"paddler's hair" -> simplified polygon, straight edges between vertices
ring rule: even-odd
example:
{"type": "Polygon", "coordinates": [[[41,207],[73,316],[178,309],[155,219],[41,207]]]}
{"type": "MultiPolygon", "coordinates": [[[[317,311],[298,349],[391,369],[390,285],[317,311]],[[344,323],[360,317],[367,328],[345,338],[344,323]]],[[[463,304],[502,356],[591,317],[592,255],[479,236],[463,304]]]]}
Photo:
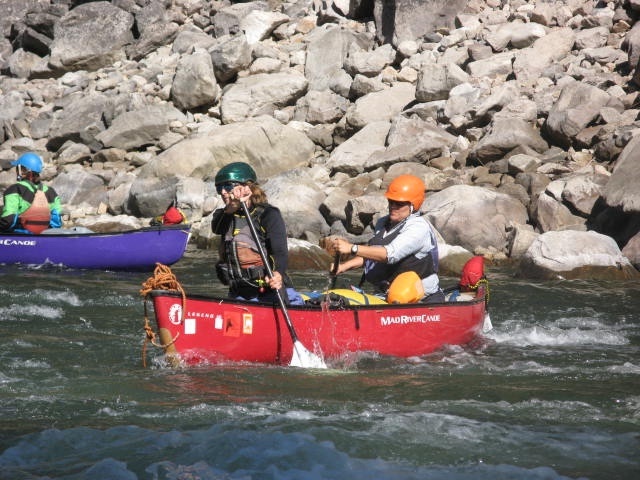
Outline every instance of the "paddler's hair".
{"type": "Polygon", "coordinates": [[[247,184],[250,188],[252,192],[251,202],[255,205],[265,204],[268,203],[267,196],[266,194],[258,184],[248,180],[247,184]]]}

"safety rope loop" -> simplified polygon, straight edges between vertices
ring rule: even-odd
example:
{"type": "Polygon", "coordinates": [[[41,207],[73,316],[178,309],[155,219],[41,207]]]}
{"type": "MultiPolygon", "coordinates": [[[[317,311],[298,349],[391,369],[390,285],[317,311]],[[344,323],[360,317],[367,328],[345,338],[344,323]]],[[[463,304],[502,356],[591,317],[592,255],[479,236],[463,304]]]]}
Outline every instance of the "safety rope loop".
{"type": "Polygon", "coordinates": [[[485,277],[484,277],[479,280],[474,285],[470,285],[469,288],[473,290],[477,290],[481,284],[484,284],[485,288],[485,305],[488,306],[490,294],[489,283],[487,278],[485,277]]]}
{"type": "Polygon", "coordinates": [[[176,335],[168,344],[162,344],[156,341],[157,336],[150,324],[148,316],[148,302],[150,292],[154,290],[172,290],[180,292],[182,300],[181,324],[184,320],[184,316],[186,308],[186,294],[183,288],[169,267],[160,263],[156,263],[153,276],[148,279],[143,283],[140,292],[144,299],[144,324],[145,338],[142,351],[142,359],[143,367],[146,368],[146,358],[147,344],[150,343],[154,346],[160,348],[165,349],[174,344],[179,336],[179,331],[176,335]]]}

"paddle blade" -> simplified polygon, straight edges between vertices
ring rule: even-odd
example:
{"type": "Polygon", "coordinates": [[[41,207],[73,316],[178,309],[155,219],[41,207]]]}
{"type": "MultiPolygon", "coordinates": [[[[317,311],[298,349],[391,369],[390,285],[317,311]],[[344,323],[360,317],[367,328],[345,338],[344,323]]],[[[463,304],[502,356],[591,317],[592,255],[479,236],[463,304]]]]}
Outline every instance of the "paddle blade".
{"type": "Polygon", "coordinates": [[[299,341],[295,341],[293,345],[293,354],[290,362],[290,366],[293,366],[305,368],[311,368],[326,369],[327,367],[323,359],[319,356],[311,352],[302,345],[299,341]]]}
{"type": "Polygon", "coordinates": [[[484,318],[484,320],[482,330],[483,333],[487,333],[493,329],[492,323],[488,312],[486,312],[484,318]]]}

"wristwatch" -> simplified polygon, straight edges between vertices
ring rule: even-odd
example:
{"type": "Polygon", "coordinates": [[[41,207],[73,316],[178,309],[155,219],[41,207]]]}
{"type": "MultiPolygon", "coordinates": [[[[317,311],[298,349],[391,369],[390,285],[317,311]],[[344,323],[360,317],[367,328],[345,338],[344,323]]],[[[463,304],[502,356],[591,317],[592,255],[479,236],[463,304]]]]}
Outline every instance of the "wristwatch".
{"type": "Polygon", "coordinates": [[[354,244],[353,244],[351,248],[351,252],[353,255],[357,255],[358,251],[358,245],[354,244]]]}

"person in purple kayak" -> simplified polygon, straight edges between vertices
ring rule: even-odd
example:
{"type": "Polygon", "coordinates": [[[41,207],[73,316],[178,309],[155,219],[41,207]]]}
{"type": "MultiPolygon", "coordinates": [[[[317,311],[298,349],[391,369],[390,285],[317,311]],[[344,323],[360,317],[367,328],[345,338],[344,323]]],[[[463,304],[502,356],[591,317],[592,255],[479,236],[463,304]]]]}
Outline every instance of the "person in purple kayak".
{"type": "Polygon", "coordinates": [[[35,153],[29,152],[20,156],[17,160],[13,161],[11,165],[16,167],[17,182],[6,189],[3,196],[4,200],[2,212],[0,216],[0,231],[33,234],[39,234],[49,228],[58,228],[62,227],[61,210],[61,202],[55,190],[41,182],[40,175],[43,168],[43,159],[35,153]]]}

